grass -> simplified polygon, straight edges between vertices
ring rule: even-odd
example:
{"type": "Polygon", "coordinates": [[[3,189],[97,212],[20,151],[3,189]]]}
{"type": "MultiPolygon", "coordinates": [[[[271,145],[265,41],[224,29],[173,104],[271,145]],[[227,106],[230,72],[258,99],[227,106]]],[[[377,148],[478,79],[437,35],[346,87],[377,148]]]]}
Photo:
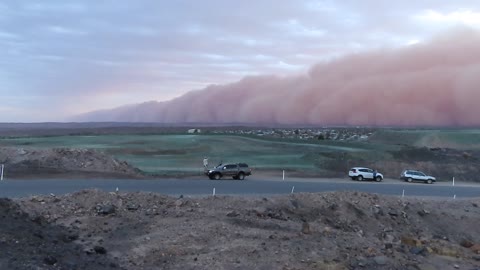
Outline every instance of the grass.
{"type": "Polygon", "coordinates": [[[283,169],[290,170],[317,170],[319,156],[311,153],[323,153],[343,151],[352,152],[367,151],[365,145],[356,145],[334,142],[310,142],[290,140],[276,140],[228,135],[102,135],[98,136],[75,136],[8,138],[0,139],[0,146],[14,146],[28,148],[47,148],[54,147],[85,148],[99,150],[126,161],[148,173],[156,174],[191,173],[203,171],[202,161],[204,156],[208,156],[211,167],[221,161],[225,163],[230,162],[246,162],[253,168],[269,170],[283,169]]]}
{"type": "Polygon", "coordinates": [[[119,159],[127,161],[147,173],[152,174],[197,174],[203,171],[203,157],[207,155],[211,167],[221,162],[245,162],[255,169],[266,170],[278,170],[307,171],[314,174],[334,165],[339,160],[348,167],[353,160],[360,160],[367,161],[392,159],[391,152],[399,149],[404,145],[435,147],[447,147],[463,149],[480,149],[480,130],[400,130],[386,129],[379,131],[367,142],[319,141],[315,140],[309,141],[290,139],[272,139],[264,137],[209,134],[188,135],[184,134],[152,135],[112,135],[78,136],[25,137],[15,138],[0,138],[0,146],[13,146],[27,148],[48,148],[57,147],[94,149],[114,156],[119,159]]]}

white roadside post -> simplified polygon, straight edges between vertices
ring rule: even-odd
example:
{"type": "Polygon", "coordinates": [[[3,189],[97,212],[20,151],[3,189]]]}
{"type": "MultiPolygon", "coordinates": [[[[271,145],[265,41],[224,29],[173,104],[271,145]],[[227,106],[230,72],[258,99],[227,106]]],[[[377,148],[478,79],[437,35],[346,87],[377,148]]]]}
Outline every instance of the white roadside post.
{"type": "Polygon", "coordinates": [[[405,192],[405,190],[403,188],[402,194],[402,198],[404,198],[405,192]]]}
{"type": "MultiPolygon", "coordinates": [[[[455,186],[455,179],[456,178],[452,177],[452,186],[455,186]]],[[[455,201],[456,197],[456,194],[454,194],[453,198],[455,201]]]]}
{"type": "Polygon", "coordinates": [[[2,164],[1,167],[0,180],[3,181],[4,175],[4,164],[2,164]]]}
{"type": "Polygon", "coordinates": [[[282,180],[285,180],[285,170],[283,170],[283,173],[282,180]]]}
{"type": "Polygon", "coordinates": [[[216,195],[216,191],[214,187],[213,190],[213,194],[211,195],[215,196],[216,195]]]}
{"type": "Polygon", "coordinates": [[[295,187],[293,185],[291,192],[292,195],[294,193],[294,189],[295,187]]]}

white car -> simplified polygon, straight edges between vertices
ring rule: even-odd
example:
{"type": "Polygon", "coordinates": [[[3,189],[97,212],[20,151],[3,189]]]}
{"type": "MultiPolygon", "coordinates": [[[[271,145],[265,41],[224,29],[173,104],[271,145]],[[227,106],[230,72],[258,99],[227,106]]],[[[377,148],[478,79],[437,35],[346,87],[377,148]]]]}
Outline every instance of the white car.
{"type": "Polygon", "coordinates": [[[432,176],[427,175],[424,173],[420,171],[414,170],[406,170],[401,174],[400,178],[408,182],[417,181],[425,182],[426,183],[431,184],[434,182],[436,182],[436,178],[432,176]]]}
{"type": "Polygon", "coordinates": [[[380,173],[375,170],[369,168],[361,167],[355,167],[350,169],[349,173],[349,177],[353,180],[363,181],[364,180],[374,180],[378,182],[382,181],[384,177],[383,178],[383,174],[380,173]]]}

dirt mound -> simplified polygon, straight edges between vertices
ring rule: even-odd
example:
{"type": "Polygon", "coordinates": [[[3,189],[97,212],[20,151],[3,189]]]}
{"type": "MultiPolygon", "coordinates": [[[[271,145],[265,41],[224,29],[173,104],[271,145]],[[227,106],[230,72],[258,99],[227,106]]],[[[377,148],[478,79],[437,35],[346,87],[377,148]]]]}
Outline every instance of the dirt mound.
{"type": "Polygon", "coordinates": [[[73,228],[68,228],[50,223],[45,220],[44,216],[29,216],[13,201],[6,199],[0,199],[0,244],[2,252],[0,252],[0,269],[80,269],[112,269],[112,267],[120,269],[118,265],[109,257],[98,253],[88,255],[83,251],[83,246],[78,244],[74,243],[80,234],[73,228]]]}
{"type": "MultiPolygon", "coordinates": [[[[354,192],[307,194],[298,194],[265,198],[219,197],[197,198],[176,198],[148,193],[107,193],[94,190],[89,190],[59,197],[53,196],[25,198],[17,201],[21,209],[31,216],[45,221],[47,228],[58,227],[60,231],[75,232],[76,236],[72,243],[82,247],[76,250],[66,250],[66,255],[96,258],[100,252],[115,264],[126,269],[456,269],[477,269],[480,264],[480,234],[478,222],[480,200],[452,201],[405,199],[354,192]]],[[[10,261],[17,253],[2,253],[1,261],[10,261]]],[[[62,260],[54,264],[59,269],[67,268],[62,260]]],[[[43,261],[39,259],[37,265],[44,265],[43,261]]]]}
{"type": "Polygon", "coordinates": [[[136,177],[141,176],[141,171],[124,161],[120,161],[103,153],[93,150],[87,149],[51,148],[21,148],[5,147],[0,149],[0,163],[5,164],[5,173],[7,177],[23,177],[47,175],[49,177],[67,175],[71,177],[76,175],[81,176],[85,175],[94,176],[124,176],[136,177]]]}

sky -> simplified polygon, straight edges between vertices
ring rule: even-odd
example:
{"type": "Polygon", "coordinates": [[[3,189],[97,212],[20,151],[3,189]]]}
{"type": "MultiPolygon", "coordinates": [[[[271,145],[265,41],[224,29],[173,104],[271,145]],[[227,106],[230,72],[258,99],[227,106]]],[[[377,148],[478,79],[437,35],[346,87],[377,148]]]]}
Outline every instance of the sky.
{"type": "Polygon", "coordinates": [[[420,46],[457,29],[480,29],[480,4],[476,1],[461,0],[455,1],[422,0],[412,1],[348,0],[343,1],[279,0],[235,1],[226,0],[178,1],[139,0],[133,1],[106,0],[102,1],[75,1],[59,0],[39,1],[3,0],[0,5],[0,122],[27,122],[64,121],[72,116],[91,111],[150,101],[166,101],[179,97],[192,90],[209,89],[209,85],[229,85],[252,75],[301,76],[312,73],[316,66],[340,61],[352,55],[420,46]]]}

